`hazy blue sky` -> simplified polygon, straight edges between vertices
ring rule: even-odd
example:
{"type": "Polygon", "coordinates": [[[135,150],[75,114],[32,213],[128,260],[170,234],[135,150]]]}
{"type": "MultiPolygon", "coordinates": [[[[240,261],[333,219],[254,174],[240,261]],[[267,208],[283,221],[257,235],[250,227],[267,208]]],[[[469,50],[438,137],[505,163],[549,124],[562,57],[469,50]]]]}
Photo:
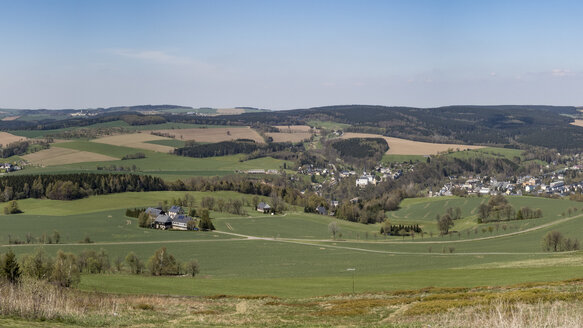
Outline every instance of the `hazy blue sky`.
{"type": "Polygon", "coordinates": [[[430,107],[453,104],[534,104],[583,105],[583,2],[579,1],[292,1],[83,1],[30,1],[0,0],[0,108],[77,108],[140,104],[173,104],[218,107],[247,106],[276,109],[285,109],[337,104],[374,104],[430,107]]]}

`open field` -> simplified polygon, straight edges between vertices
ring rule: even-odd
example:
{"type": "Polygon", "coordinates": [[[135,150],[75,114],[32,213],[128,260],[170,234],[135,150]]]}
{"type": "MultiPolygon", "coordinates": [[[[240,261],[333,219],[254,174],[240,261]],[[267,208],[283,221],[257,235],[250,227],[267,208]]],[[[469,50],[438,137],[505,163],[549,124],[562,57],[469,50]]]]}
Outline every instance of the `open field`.
{"type": "Polygon", "coordinates": [[[140,149],[86,141],[71,141],[62,143],[54,144],[52,148],[65,148],[77,151],[89,151],[106,156],[113,156],[113,160],[96,163],[92,162],[81,162],[45,167],[29,167],[13,174],[40,174],[82,172],[103,172],[97,170],[97,163],[101,166],[114,165],[119,165],[127,167],[135,166],[140,173],[158,176],[170,181],[178,179],[187,179],[194,176],[219,176],[234,174],[236,170],[265,169],[280,169],[285,161],[267,157],[244,161],[240,161],[243,156],[238,155],[204,158],[193,158],[180,156],[140,149]],[[133,154],[141,152],[147,156],[143,159],[118,160],[126,155],[133,154]]]}
{"type": "Polygon", "coordinates": [[[25,137],[14,135],[10,133],[4,132],[0,132],[0,145],[7,145],[11,143],[19,141],[23,141],[27,139],[26,137],[25,137]]]}
{"type": "Polygon", "coordinates": [[[302,142],[302,141],[310,139],[312,135],[312,133],[306,132],[293,132],[291,133],[287,132],[281,132],[277,133],[266,133],[266,135],[272,138],[274,142],[290,142],[295,143],[302,142]]]}
{"type": "Polygon", "coordinates": [[[275,127],[279,129],[281,133],[308,133],[315,132],[318,130],[314,130],[308,125],[277,125],[273,127],[275,127]]]}
{"type": "Polygon", "coordinates": [[[314,120],[307,122],[308,125],[315,128],[323,128],[333,130],[340,130],[350,126],[349,124],[340,123],[329,121],[325,121],[314,120]]]}
{"type": "Polygon", "coordinates": [[[249,127],[228,127],[224,128],[215,128],[211,129],[201,128],[181,129],[161,130],[155,130],[156,132],[172,134],[179,140],[194,140],[198,142],[207,142],[211,143],[225,141],[240,139],[251,139],[258,143],[264,143],[263,138],[254,130],[249,127]]]}
{"type": "Polygon", "coordinates": [[[583,120],[577,119],[575,120],[573,120],[575,121],[569,124],[573,125],[578,126],[580,127],[583,127],[583,120]]]}
{"type": "Polygon", "coordinates": [[[241,108],[220,108],[215,110],[218,115],[236,115],[241,114],[245,112],[245,110],[241,108]]]}
{"type": "Polygon", "coordinates": [[[150,141],[169,140],[173,140],[169,138],[153,135],[149,133],[133,133],[131,134],[124,134],[105,137],[99,138],[91,141],[98,143],[110,144],[111,145],[150,150],[159,152],[168,153],[173,151],[174,147],[157,144],[147,143],[150,141]]]}
{"type": "MultiPolygon", "coordinates": [[[[454,197],[406,199],[399,210],[389,214],[392,224],[421,224],[426,231],[437,231],[433,217],[451,207],[460,207],[465,218],[456,222],[453,229],[463,233],[441,237],[437,235],[412,238],[386,237],[378,234],[379,225],[366,225],[338,220],[342,236],[334,241],[328,231],[328,224],[336,220],[331,217],[308,214],[292,209],[283,215],[270,216],[259,213],[247,206],[248,217],[212,212],[217,232],[185,232],[159,231],[137,227],[136,219],[124,217],[124,208],[154,205],[159,201],[183,196],[186,192],[153,192],[149,193],[127,193],[93,197],[69,202],[31,199],[18,201],[25,214],[0,216],[0,225],[21,239],[28,231],[35,237],[58,230],[62,236],[62,244],[43,245],[51,255],[59,249],[76,252],[86,249],[105,249],[112,260],[133,251],[144,261],[163,245],[182,262],[196,257],[201,266],[201,279],[194,279],[192,284],[174,283],[185,278],[118,275],[83,275],[80,289],[120,293],[188,295],[268,295],[297,298],[350,292],[352,275],[345,268],[356,268],[356,291],[374,293],[431,286],[450,287],[471,287],[578,278],[583,267],[582,253],[544,253],[539,246],[542,238],[548,231],[557,230],[570,237],[583,236],[583,204],[571,201],[511,196],[510,201],[515,208],[526,206],[543,209],[544,218],[500,223],[500,228],[485,232],[480,229],[497,224],[477,224],[472,210],[486,198],[458,198],[454,197]],[[96,242],[91,244],[77,243],[87,235],[96,242]],[[563,216],[563,211],[579,207],[577,212],[563,216]]],[[[32,251],[40,245],[5,245],[7,236],[0,235],[0,253],[11,247],[19,256],[32,251]]],[[[206,195],[222,198],[248,198],[253,196],[228,192],[193,193],[197,203],[206,195]]]]}
{"type": "Polygon", "coordinates": [[[389,145],[389,149],[385,154],[394,155],[433,155],[438,153],[447,151],[451,149],[455,150],[474,149],[485,148],[482,146],[462,145],[454,144],[449,144],[431,143],[415,141],[372,134],[358,133],[343,133],[345,134],[341,137],[345,139],[350,138],[382,138],[386,140],[389,145]]]}
{"type": "Polygon", "coordinates": [[[21,156],[24,159],[35,165],[46,166],[52,166],[77,163],[108,161],[118,160],[118,158],[92,152],[56,147],[53,147],[33,153],[21,156]]]}
{"type": "Polygon", "coordinates": [[[19,116],[8,116],[3,118],[2,117],[2,121],[12,121],[17,119],[21,117],[19,116]]]}
{"type": "Polygon", "coordinates": [[[168,146],[173,148],[177,148],[184,147],[186,143],[185,141],[168,138],[169,139],[161,140],[155,140],[147,141],[146,143],[154,144],[159,145],[168,146]]]}

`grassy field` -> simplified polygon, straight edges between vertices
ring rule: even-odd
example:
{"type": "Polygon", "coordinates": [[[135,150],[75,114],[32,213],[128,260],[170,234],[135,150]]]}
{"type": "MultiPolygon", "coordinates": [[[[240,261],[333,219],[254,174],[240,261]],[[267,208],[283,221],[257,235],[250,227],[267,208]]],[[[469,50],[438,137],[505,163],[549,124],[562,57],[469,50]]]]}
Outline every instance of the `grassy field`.
{"type": "Polygon", "coordinates": [[[333,130],[341,130],[350,126],[349,124],[339,123],[330,121],[326,121],[312,120],[313,121],[308,121],[307,124],[311,127],[319,129],[319,128],[323,128],[333,130]]]}
{"type": "Polygon", "coordinates": [[[231,127],[217,128],[219,127],[211,129],[201,128],[177,129],[166,130],[156,129],[156,132],[167,133],[175,136],[176,139],[183,140],[194,140],[198,142],[209,142],[211,143],[225,141],[240,139],[251,139],[258,143],[263,143],[265,142],[261,136],[254,130],[249,127],[231,127]]]}
{"type": "Polygon", "coordinates": [[[175,148],[180,148],[185,146],[186,142],[181,140],[171,139],[167,139],[165,140],[156,140],[146,141],[145,143],[155,144],[160,145],[167,146],[175,148]]]}
{"type": "Polygon", "coordinates": [[[272,138],[274,142],[289,142],[296,143],[304,141],[309,139],[312,135],[311,133],[307,132],[290,132],[292,133],[284,132],[279,132],[277,133],[266,133],[266,135],[272,138]]]}
{"type": "Polygon", "coordinates": [[[219,176],[234,174],[236,170],[265,169],[280,169],[285,161],[266,157],[241,162],[242,155],[238,155],[204,158],[194,158],[178,156],[147,150],[80,140],[54,144],[52,149],[67,149],[77,151],[88,151],[92,153],[119,158],[139,152],[146,154],[145,159],[120,160],[66,164],[43,167],[29,167],[15,174],[45,174],[71,172],[102,172],[97,170],[97,166],[103,166],[114,165],[128,167],[136,165],[138,172],[158,176],[168,180],[185,179],[194,176],[219,176]]]}
{"type": "Polygon", "coordinates": [[[522,150],[503,148],[485,147],[487,148],[475,149],[470,149],[457,152],[453,152],[447,155],[456,158],[460,158],[464,159],[473,158],[486,157],[503,158],[512,160],[516,157],[522,158],[522,150]]]}
{"type": "Polygon", "coordinates": [[[164,153],[168,153],[173,151],[173,147],[156,144],[148,143],[150,141],[170,141],[174,139],[153,135],[149,133],[132,133],[130,134],[126,134],[110,136],[99,138],[91,141],[97,143],[102,143],[111,145],[142,149],[155,151],[164,153]]]}
{"type": "Polygon", "coordinates": [[[61,147],[53,147],[48,149],[43,150],[33,153],[21,156],[21,158],[35,165],[44,166],[52,166],[88,162],[113,161],[120,159],[103,154],[61,147]]]}
{"type": "MultiPolygon", "coordinates": [[[[407,238],[382,236],[377,233],[380,226],[338,221],[342,237],[333,240],[327,228],[334,218],[304,213],[295,208],[282,215],[271,216],[259,213],[247,206],[248,215],[242,216],[212,212],[217,232],[185,232],[161,231],[139,228],[135,219],[124,217],[124,208],[156,205],[160,201],[184,196],[185,192],[151,192],[96,196],[76,201],[26,200],[18,201],[25,214],[0,216],[0,224],[4,231],[22,239],[28,231],[35,237],[58,230],[62,237],[62,244],[43,245],[46,251],[53,253],[59,249],[76,252],[86,249],[106,249],[111,259],[122,257],[132,250],[145,261],[159,248],[164,246],[182,262],[196,257],[202,267],[200,277],[187,284],[173,283],[185,278],[118,275],[84,275],[80,289],[122,293],[188,295],[259,295],[264,294],[293,298],[350,292],[352,275],[346,268],[355,268],[356,292],[375,292],[438,286],[469,287],[567,279],[579,277],[583,264],[583,256],[579,253],[544,253],[540,246],[542,238],[548,231],[557,230],[572,238],[583,234],[583,205],[572,201],[511,196],[510,201],[514,207],[526,206],[542,208],[545,217],[539,219],[507,222],[508,228],[483,232],[480,228],[497,224],[476,224],[474,210],[485,198],[426,198],[405,200],[398,211],[389,214],[392,223],[421,224],[426,231],[436,231],[434,215],[443,213],[449,207],[460,207],[465,218],[455,223],[454,230],[461,230],[461,235],[407,238]],[[88,235],[95,242],[91,244],[78,243],[88,235]],[[563,216],[563,212],[575,206],[580,210],[563,216]]],[[[11,247],[19,256],[32,251],[40,245],[7,245],[7,233],[0,234],[0,253],[11,247]]],[[[232,192],[193,193],[197,202],[207,194],[221,199],[253,197],[232,192]]]]}

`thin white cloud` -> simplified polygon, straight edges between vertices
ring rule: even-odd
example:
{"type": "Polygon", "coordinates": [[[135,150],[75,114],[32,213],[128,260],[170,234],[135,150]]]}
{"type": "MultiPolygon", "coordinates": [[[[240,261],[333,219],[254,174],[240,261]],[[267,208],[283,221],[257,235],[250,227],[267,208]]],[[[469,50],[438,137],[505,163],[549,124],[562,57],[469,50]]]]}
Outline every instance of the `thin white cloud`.
{"type": "Polygon", "coordinates": [[[573,75],[573,72],[567,69],[554,69],[551,71],[551,75],[557,77],[562,77],[569,76],[573,75]]]}
{"type": "Polygon", "coordinates": [[[175,55],[166,51],[156,50],[146,50],[124,49],[112,49],[107,51],[118,56],[130,59],[135,59],[150,63],[178,66],[194,69],[200,71],[208,71],[213,69],[213,66],[209,64],[193,58],[175,55]]]}

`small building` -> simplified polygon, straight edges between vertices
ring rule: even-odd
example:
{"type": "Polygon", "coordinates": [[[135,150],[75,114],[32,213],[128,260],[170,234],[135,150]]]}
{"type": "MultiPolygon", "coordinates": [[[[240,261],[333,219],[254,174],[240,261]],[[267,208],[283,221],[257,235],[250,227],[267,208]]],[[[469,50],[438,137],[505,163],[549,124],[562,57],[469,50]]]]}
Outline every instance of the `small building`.
{"type": "Polygon", "coordinates": [[[168,210],[168,214],[172,219],[176,216],[180,214],[184,214],[182,207],[175,205],[168,210]]]}
{"type": "Polygon", "coordinates": [[[154,221],[154,228],[163,230],[170,229],[172,226],[172,219],[167,215],[159,215],[154,221]]]}
{"type": "Polygon", "coordinates": [[[173,229],[178,230],[188,230],[188,226],[189,222],[193,220],[193,218],[189,216],[181,214],[179,214],[174,217],[171,224],[173,229]]]}
{"type": "Polygon", "coordinates": [[[271,210],[271,206],[264,202],[260,202],[257,206],[257,208],[256,208],[258,212],[267,213],[269,213],[271,210]]]}
{"type": "Polygon", "coordinates": [[[165,213],[160,208],[156,208],[148,207],[145,212],[146,212],[150,217],[155,218],[165,213]]]}

